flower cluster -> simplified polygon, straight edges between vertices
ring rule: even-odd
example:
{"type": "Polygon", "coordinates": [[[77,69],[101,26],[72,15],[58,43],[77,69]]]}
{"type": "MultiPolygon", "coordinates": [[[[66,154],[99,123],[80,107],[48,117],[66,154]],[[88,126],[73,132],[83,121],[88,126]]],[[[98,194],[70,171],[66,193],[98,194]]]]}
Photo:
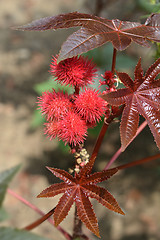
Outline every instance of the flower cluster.
{"type": "Polygon", "coordinates": [[[101,76],[105,79],[102,81],[100,79],[100,87],[101,85],[105,85],[109,86],[105,88],[107,89],[103,92],[103,94],[117,90],[116,89],[115,83],[118,81],[117,79],[111,71],[107,71],[101,76]]]}
{"type": "Polygon", "coordinates": [[[41,97],[38,98],[38,104],[40,109],[42,113],[45,117],[47,121],[45,124],[45,133],[52,139],[56,137],[61,140],[68,144],[72,147],[74,147],[83,143],[87,135],[87,128],[95,126],[96,122],[98,122],[106,111],[106,102],[99,96],[100,94],[99,92],[91,88],[87,88],[87,84],[93,83],[94,78],[96,75],[96,70],[95,66],[92,62],[85,58],[80,56],[67,59],[57,64],[57,58],[53,58],[53,61],[50,66],[51,69],[50,72],[54,77],[57,81],[63,85],[69,85],[74,87],[75,91],[73,94],[69,95],[61,91],[56,92],[53,88],[51,92],[47,91],[43,93],[41,97]],[[78,93],[76,90],[78,88],[78,93]]]}

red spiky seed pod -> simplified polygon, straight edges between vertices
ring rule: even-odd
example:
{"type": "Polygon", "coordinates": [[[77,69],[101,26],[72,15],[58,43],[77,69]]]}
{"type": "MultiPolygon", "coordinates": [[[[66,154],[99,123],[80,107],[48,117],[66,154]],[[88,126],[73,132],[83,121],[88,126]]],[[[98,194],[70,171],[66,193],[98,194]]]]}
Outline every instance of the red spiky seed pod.
{"type": "Polygon", "coordinates": [[[81,119],[79,115],[71,111],[67,113],[67,115],[61,122],[61,131],[59,135],[59,139],[63,140],[66,144],[68,143],[69,145],[74,146],[82,144],[84,142],[85,138],[87,135],[87,127],[84,120],[81,119]]]}
{"type": "Polygon", "coordinates": [[[91,89],[86,89],[76,98],[75,103],[75,107],[78,114],[87,122],[94,124],[98,121],[100,120],[104,113],[106,108],[106,103],[99,95],[98,91],[91,89]]]}
{"type": "Polygon", "coordinates": [[[69,98],[68,94],[61,91],[57,92],[53,89],[52,92],[46,91],[48,92],[43,92],[42,96],[37,99],[39,100],[38,103],[39,107],[41,110],[42,114],[46,116],[47,121],[55,119],[57,120],[63,118],[67,113],[69,111],[72,109],[72,105],[73,105],[69,98]]]}
{"type": "Polygon", "coordinates": [[[62,121],[53,121],[55,120],[49,122],[44,124],[45,125],[44,134],[46,134],[50,139],[51,140],[57,137],[58,137],[61,132],[61,124],[60,122],[62,121]]]}
{"type": "Polygon", "coordinates": [[[71,146],[75,146],[83,143],[87,134],[87,127],[84,120],[81,119],[80,116],[72,111],[69,111],[66,116],[62,120],[56,121],[49,121],[51,122],[44,124],[46,125],[45,132],[51,140],[56,137],[58,137],[58,139],[63,141],[71,146]]]}
{"type": "Polygon", "coordinates": [[[89,60],[88,59],[81,56],[77,57],[78,56],[70,58],[69,58],[62,61],[57,64],[57,56],[56,58],[54,57],[50,66],[50,72],[55,78],[56,76],[56,80],[63,85],[69,85],[75,87],[84,87],[88,85],[89,84],[93,83],[94,77],[96,76],[96,72],[97,70],[94,64],[89,60]]]}

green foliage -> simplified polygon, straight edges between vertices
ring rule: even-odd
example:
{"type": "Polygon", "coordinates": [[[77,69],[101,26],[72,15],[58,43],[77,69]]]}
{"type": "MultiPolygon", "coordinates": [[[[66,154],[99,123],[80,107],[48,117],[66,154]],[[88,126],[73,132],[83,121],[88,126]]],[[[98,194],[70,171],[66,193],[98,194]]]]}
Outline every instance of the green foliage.
{"type": "Polygon", "coordinates": [[[155,59],[158,59],[160,56],[160,43],[156,43],[157,47],[155,57],[155,59]]]}
{"type": "Polygon", "coordinates": [[[26,240],[47,240],[47,238],[44,238],[29,232],[22,230],[14,229],[7,227],[0,227],[0,239],[3,240],[23,240],[21,239],[26,240]]]}
{"type": "Polygon", "coordinates": [[[97,136],[99,133],[102,127],[104,120],[104,119],[98,123],[94,128],[89,128],[88,130],[88,134],[94,137],[98,137],[97,136]]]}
{"type": "Polygon", "coordinates": [[[39,126],[40,126],[44,123],[45,119],[42,115],[39,109],[36,109],[33,114],[31,124],[31,128],[35,129],[36,128],[39,126]]]}
{"type": "Polygon", "coordinates": [[[68,86],[62,86],[61,84],[57,83],[57,81],[52,77],[51,76],[48,80],[41,83],[35,85],[34,88],[34,89],[39,95],[43,93],[41,92],[48,91],[54,89],[56,91],[60,90],[66,92],[70,93],[68,94],[72,93],[73,89],[72,91],[72,88],[67,85],[68,86]]]}
{"type": "Polygon", "coordinates": [[[156,13],[160,12],[160,3],[156,3],[156,1],[154,0],[138,0],[138,5],[144,10],[149,13],[153,13],[158,12],[156,13]]]}
{"type": "Polygon", "coordinates": [[[64,153],[68,153],[70,149],[71,148],[67,145],[65,145],[65,144],[61,139],[59,142],[59,149],[64,153]]]}
{"type": "MultiPolygon", "coordinates": [[[[111,61],[113,54],[113,47],[111,43],[107,43],[109,44],[103,46],[99,48],[96,48],[82,55],[89,57],[87,58],[92,59],[93,59],[94,63],[100,68],[100,70],[104,72],[104,71],[112,69],[111,68],[111,61]]],[[[119,52],[118,51],[116,63],[117,61],[116,68],[117,70],[120,69],[124,71],[126,71],[129,69],[133,69],[136,63],[136,60],[132,57],[128,56],[125,52],[119,52]]]]}
{"type": "Polygon", "coordinates": [[[4,171],[0,173],[0,206],[1,208],[4,199],[7,188],[9,183],[17,172],[19,170],[20,166],[19,164],[18,166],[16,166],[7,170],[4,171]]]}
{"type": "Polygon", "coordinates": [[[4,208],[0,208],[0,222],[1,222],[7,219],[8,217],[8,215],[5,209],[4,208]]]}

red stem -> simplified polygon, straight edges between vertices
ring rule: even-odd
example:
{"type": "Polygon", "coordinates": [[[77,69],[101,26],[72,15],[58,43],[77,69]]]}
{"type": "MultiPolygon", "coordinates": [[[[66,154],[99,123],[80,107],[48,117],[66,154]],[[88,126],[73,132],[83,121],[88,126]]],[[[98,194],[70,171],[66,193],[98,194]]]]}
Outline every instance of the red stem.
{"type": "MultiPolygon", "coordinates": [[[[7,191],[9,194],[13,196],[26,205],[32,209],[39,214],[43,216],[45,214],[43,212],[34,205],[27,201],[27,200],[20,196],[16,193],[10,189],[8,187],[7,191]]],[[[52,220],[51,223],[52,225],[52,220]]]]}
{"type": "Polygon", "coordinates": [[[115,73],[116,59],[117,51],[114,47],[113,53],[112,64],[112,69],[111,70],[113,74],[115,73]]]}
{"type": "Polygon", "coordinates": [[[144,158],[130,163],[122,165],[115,168],[111,168],[113,169],[117,169],[118,167],[119,171],[120,169],[124,169],[139,165],[147,162],[152,161],[158,158],[160,158],[160,153],[158,154],[156,154],[156,155],[144,158]]]}
{"type": "Polygon", "coordinates": [[[96,158],[98,153],[103,140],[106,132],[108,128],[109,124],[107,124],[104,122],[100,132],[97,140],[93,150],[92,154],[90,158],[90,161],[96,158]]]}
{"type": "MultiPolygon", "coordinates": [[[[113,120],[114,118],[119,116],[121,114],[122,110],[121,108],[120,111],[118,111],[115,115],[111,115],[107,120],[107,122],[104,121],[104,123],[102,127],[98,137],[91,156],[90,159],[90,161],[93,161],[93,164],[95,160],[99,151],[101,145],[107,130],[110,124],[113,120]]],[[[114,47],[113,53],[112,64],[112,68],[111,70],[114,75],[115,70],[116,60],[116,55],[117,51],[114,47]]]]}
{"type": "Polygon", "coordinates": [[[28,230],[28,231],[33,229],[40,225],[42,223],[46,220],[50,218],[49,217],[53,215],[55,208],[54,208],[51,210],[46,214],[31,224],[23,228],[24,230],[28,230]]]}
{"type": "Polygon", "coordinates": [[[75,86],[75,95],[79,95],[80,89],[79,87],[75,86]]]}
{"type": "MultiPolygon", "coordinates": [[[[35,211],[43,217],[26,227],[24,228],[26,229],[30,226],[39,221],[39,224],[35,226],[35,227],[39,225],[44,221],[43,219],[44,219],[47,214],[47,218],[44,220],[47,220],[48,220],[51,225],[54,226],[54,221],[48,217],[54,213],[51,211],[55,211],[53,209],[49,212],[46,214],[44,213],[34,205],[29,202],[14,192],[10,189],[7,189],[7,192],[16,198],[29,207],[35,211]]],[[[62,228],[59,226],[57,226],[57,230],[59,230],[64,236],[67,240],[71,240],[71,236],[62,228]]]]}
{"type": "MultiPolygon", "coordinates": [[[[107,170],[120,155],[121,155],[122,151],[121,150],[121,146],[118,150],[113,156],[107,164],[104,169],[105,170],[107,170]]],[[[139,135],[140,132],[146,127],[147,123],[147,121],[144,121],[139,127],[136,134],[132,140],[129,144],[135,139],[137,135],[139,135]]]]}
{"type": "Polygon", "coordinates": [[[105,121],[104,122],[103,126],[102,127],[99,135],[95,145],[91,156],[89,161],[92,161],[92,165],[93,165],[97,156],[103,140],[107,130],[111,122],[122,113],[124,106],[122,106],[115,114],[111,114],[109,118],[105,121]]]}

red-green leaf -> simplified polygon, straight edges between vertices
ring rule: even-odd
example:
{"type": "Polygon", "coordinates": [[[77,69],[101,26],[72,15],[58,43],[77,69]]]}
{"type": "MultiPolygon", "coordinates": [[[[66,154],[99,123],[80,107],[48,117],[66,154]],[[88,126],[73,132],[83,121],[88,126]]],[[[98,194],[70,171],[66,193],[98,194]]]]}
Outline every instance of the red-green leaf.
{"type": "Polygon", "coordinates": [[[92,205],[88,197],[94,198],[106,207],[113,211],[123,214],[123,212],[114,198],[109,192],[104,190],[106,189],[101,190],[96,184],[100,182],[104,181],[108,179],[118,171],[118,168],[106,170],[99,172],[91,174],[94,162],[94,157],[92,160],[82,168],[78,174],[76,172],[75,177],[63,170],[52,168],[47,167],[52,173],[65,182],[61,183],[57,183],[52,185],[46,189],[41,192],[37,197],[52,197],[60,193],[64,193],[55,209],[54,215],[55,225],[60,224],[67,215],[74,201],[76,203],[78,216],[81,220],[93,233],[99,237],[99,232],[97,219],[93,210],[92,205]]]}
{"type": "Polygon", "coordinates": [[[134,76],[135,78],[134,84],[134,88],[136,89],[143,83],[144,79],[143,74],[143,70],[141,64],[141,58],[140,58],[135,68],[134,76]]]}
{"type": "Polygon", "coordinates": [[[67,183],[61,182],[63,183],[57,183],[52,185],[44,190],[37,196],[38,198],[45,197],[53,197],[59,194],[63,193],[71,188],[74,185],[68,185],[67,183]]]}
{"type": "Polygon", "coordinates": [[[89,200],[88,198],[82,190],[79,190],[79,195],[76,199],[76,203],[78,216],[82,222],[84,222],[87,228],[93,232],[96,236],[100,237],[99,232],[98,224],[97,219],[93,210],[92,205],[89,200]]]}
{"type": "MultiPolygon", "coordinates": [[[[115,174],[118,170],[118,167],[117,169],[115,168],[116,169],[111,169],[105,170],[101,172],[97,172],[90,175],[87,179],[87,184],[90,183],[90,182],[96,184],[94,183],[99,183],[109,179],[109,178],[115,174]]],[[[82,183],[83,185],[83,180],[82,183]]]]}
{"type": "Polygon", "coordinates": [[[65,181],[67,180],[68,184],[70,181],[70,183],[74,182],[74,179],[72,175],[71,175],[67,172],[65,170],[59,169],[48,167],[47,167],[54,175],[64,181],[65,181]]]}
{"type": "Polygon", "coordinates": [[[131,79],[129,75],[123,72],[117,72],[117,75],[124,85],[130,89],[132,92],[134,85],[134,83],[132,79],[131,79]]]}
{"type": "Polygon", "coordinates": [[[133,90],[132,92],[129,88],[122,88],[124,89],[119,89],[117,90],[104,95],[102,95],[102,98],[108,102],[108,103],[112,105],[117,106],[124,104],[126,101],[126,96],[131,96],[129,95],[133,94],[133,90]]]}
{"type": "Polygon", "coordinates": [[[58,226],[64,219],[68,214],[69,211],[74,201],[75,193],[75,191],[66,191],[64,195],[60,198],[58,205],[57,205],[55,210],[54,213],[54,218],[55,226],[58,226]]]}
{"type": "MultiPolygon", "coordinates": [[[[139,110],[143,117],[146,118],[147,122],[154,137],[156,143],[159,149],[160,149],[160,110],[159,110],[150,104],[151,103],[146,101],[141,98],[141,102],[139,102],[140,108],[139,110]]],[[[139,99],[140,101],[140,98],[139,99]]]]}
{"type": "Polygon", "coordinates": [[[126,105],[123,111],[123,113],[121,121],[120,131],[122,146],[122,151],[126,150],[125,149],[130,143],[134,137],[137,131],[138,126],[139,122],[139,113],[136,108],[136,98],[134,98],[130,96],[130,99],[129,96],[126,100],[126,105]]]}
{"type": "Polygon", "coordinates": [[[123,50],[127,48],[132,41],[133,41],[143,46],[149,46],[147,40],[160,41],[160,26],[152,26],[135,22],[123,21],[116,19],[110,20],[92,15],[83,13],[73,12],[74,13],[61,14],[56,16],[43,18],[32,22],[32,23],[22,26],[14,28],[20,30],[26,30],[30,31],[32,30],[37,31],[41,31],[51,29],[67,28],[81,26],[82,28],[76,32],[71,35],[68,39],[62,46],[59,57],[58,61],[86,52],[92,49],[100,46],[109,41],[112,42],[113,46],[118,50],[123,50]]]}
{"type": "Polygon", "coordinates": [[[105,189],[101,187],[94,185],[90,185],[88,186],[86,185],[85,189],[87,193],[92,198],[94,198],[100,203],[107,208],[111,210],[121,214],[124,215],[125,215],[123,211],[122,211],[114,197],[105,189]]]}
{"type": "Polygon", "coordinates": [[[109,93],[104,96],[102,96],[109,104],[118,106],[125,103],[125,107],[123,111],[120,130],[121,136],[122,150],[124,150],[133,139],[137,131],[139,118],[139,113],[146,119],[158,147],[160,150],[160,80],[155,80],[156,76],[160,73],[160,58],[155,61],[155,63],[151,65],[143,77],[143,71],[141,65],[140,59],[135,69],[135,79],[133,83],[127,75],[128,74],[121,73],[117,73],[120,79],[124,84],[128,88],[118,89],[117,91],[109,93]]]}

